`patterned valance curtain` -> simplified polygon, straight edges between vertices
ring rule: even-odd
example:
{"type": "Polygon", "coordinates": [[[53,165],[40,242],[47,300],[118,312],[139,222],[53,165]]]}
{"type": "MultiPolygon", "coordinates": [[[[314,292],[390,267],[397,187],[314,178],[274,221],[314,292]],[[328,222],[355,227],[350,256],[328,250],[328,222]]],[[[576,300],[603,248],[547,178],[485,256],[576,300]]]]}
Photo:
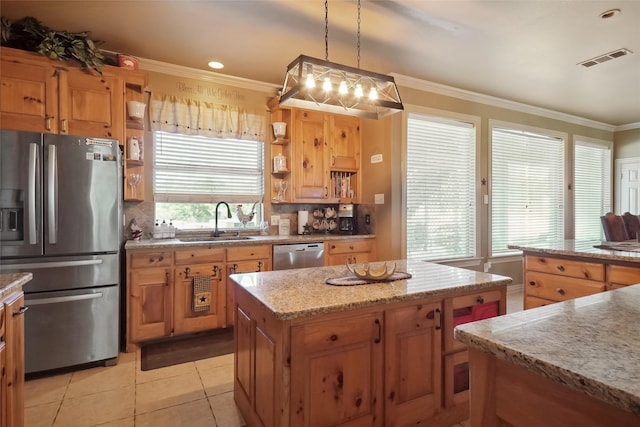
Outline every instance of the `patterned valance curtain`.
{"type": "Polygon", "coordinates": [[[267,116],[263,111],[251,111],[245,107],[216,104],[204,101],[178,97],[159,93],[151,93],[149,111],[152,130],[225,139],[225,138],[260,141],[266,141],[267,116]]]}

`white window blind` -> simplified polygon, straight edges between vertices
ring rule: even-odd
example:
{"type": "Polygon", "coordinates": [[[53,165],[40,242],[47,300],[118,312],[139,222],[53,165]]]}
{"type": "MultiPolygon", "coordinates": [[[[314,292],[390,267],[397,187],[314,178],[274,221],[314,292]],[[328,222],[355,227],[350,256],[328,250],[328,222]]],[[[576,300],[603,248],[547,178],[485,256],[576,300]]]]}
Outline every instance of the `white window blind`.
{"type": "Polygon", "coordinates": [[[430,116],[412,113],[408,116],[407,131],[407,217],[406,226],[407,258],[436,260],[469,257],[475,256],[476,223],[475,166],[476,152],[475,129],[473,124],[430,116]]]}
{"type": "Polygon", "coordinates": [[[576,140],[574,147],[574,199],[575,239],[604,240],[600,217],[612,210],[611,201],[611,149],[607,145],[597,144],[576,140]]]}
{"type": "Polygon", "coordinates": [[[493,127],[492,131],[491,150],[491,247],[493,256],[513,251],[507,248],[507,244],[536,244],[564,239],[564,141],[560,138],[518,130],[493,127]]]}
{"type": "Polygon", "coordinates": [[[154,136],[154,201],[159,202],[185,202],[206,203],[222,201],[231,202],[256,202],[262,199],[264,184],[264,148],[262,142],[230,139],[220,139],[155,131],[154,136]]]}

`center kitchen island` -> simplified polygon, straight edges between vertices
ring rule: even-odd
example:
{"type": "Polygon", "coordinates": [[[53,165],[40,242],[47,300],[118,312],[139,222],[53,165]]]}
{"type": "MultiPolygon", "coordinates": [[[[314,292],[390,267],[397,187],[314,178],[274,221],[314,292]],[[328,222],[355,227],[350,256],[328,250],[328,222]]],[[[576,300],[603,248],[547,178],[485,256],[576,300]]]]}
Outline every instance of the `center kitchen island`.
{"type": "Polygon", "coordinates": [[[238,274],[229,276],[235,284],[235,350],[234,399],[249,426],[273,427],[350,426],[398,426],[428,421],[431,426],[447,426],[468,418],[468,376],[466,347],[453,339],[453,327],[458,324],[506,313],[506,288],[511,278],[420,261],[399,260],[387,262],[396,264],[396,271],[409,273],[411,278],[351,286],[326,285],[327,279],[349,276],[349,271],[343,266],[238,274]]]}

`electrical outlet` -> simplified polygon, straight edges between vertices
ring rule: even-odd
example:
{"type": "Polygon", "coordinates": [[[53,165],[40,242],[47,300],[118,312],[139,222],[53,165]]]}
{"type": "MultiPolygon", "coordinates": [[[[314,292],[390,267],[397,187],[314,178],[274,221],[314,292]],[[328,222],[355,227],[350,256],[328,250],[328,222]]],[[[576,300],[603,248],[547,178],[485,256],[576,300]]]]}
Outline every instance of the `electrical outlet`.
{"type": "Polygon", "coordinates": [[[366,214],[365,217],[365,224],[369,225],[371,223],[371,219],[369,214],[366,214]]]}
{"type": "Polygon", "coordinates": [[[270,224],[271,222],[271,226],[275,226],[279,225],[280,217],[279,215],[272,215],[270,219],[271,219],[270,224]]]}

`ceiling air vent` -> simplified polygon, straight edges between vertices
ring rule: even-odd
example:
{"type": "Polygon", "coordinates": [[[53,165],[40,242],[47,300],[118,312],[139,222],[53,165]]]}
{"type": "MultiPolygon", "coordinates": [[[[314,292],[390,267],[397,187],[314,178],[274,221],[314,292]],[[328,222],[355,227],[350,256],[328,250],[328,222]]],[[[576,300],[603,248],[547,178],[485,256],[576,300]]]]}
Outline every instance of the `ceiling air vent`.
{"type": "Polygon", "coordinates": [[[633,52],[625,48],[622,48],[600,56],[578,63],[578,65],[581,65],[587,68],[606,62],[610,60],[625,56],[628,54],[632,54],[633,52]]]}

